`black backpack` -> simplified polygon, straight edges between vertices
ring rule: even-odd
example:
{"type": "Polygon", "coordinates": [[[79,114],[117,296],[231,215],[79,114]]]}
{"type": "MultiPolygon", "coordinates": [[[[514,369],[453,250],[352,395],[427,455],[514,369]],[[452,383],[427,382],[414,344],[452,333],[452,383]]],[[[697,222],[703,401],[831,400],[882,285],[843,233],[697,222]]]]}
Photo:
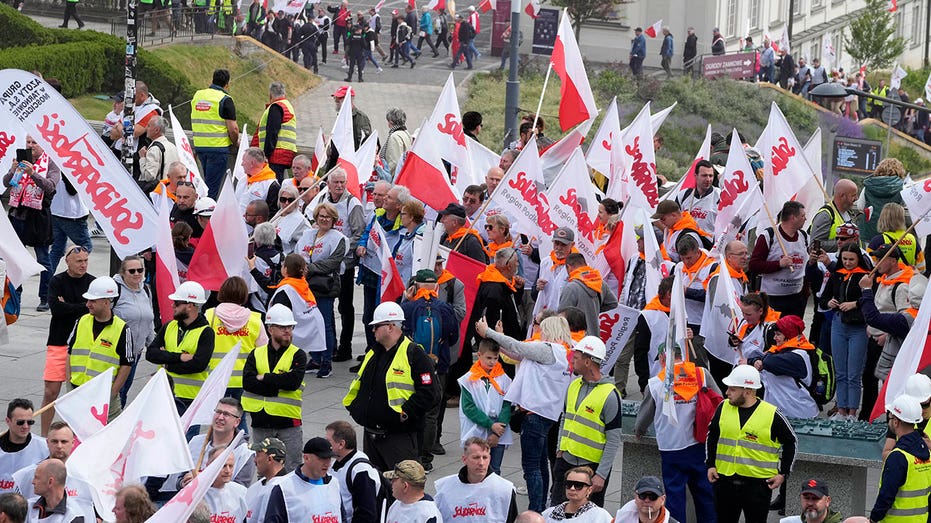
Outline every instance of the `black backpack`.
{"type": "Polygon", "coordinates": [[[387,512],[387,508],[392,504],[395,499],[392,495],[391,481],[386,479],[378,468],[374,466],[370,460],[366,458],[360,458],[349,464],[346,473],[346,482],[350,484],[354,477],[353,472],[356,465],[360,463],[364,463],[370,465],[376,471],[379,482],[379,490],[376,496],[376,513],[379,522],[387,512]]]}

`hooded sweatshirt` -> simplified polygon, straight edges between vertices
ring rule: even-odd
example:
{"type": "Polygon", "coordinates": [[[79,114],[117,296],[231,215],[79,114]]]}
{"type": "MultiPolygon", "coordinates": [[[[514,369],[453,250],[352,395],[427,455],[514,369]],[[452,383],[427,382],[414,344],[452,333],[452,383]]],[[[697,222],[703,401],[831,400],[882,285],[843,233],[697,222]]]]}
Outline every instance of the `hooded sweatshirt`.
{"type": "MultiPolygon", "coordinates": [[[[216,314],[228,331],[233,332],[237,331],[244,327],[248,321],[252,312],[250,309],[231,303],[220,303],[216,308],[216,314]]],[[[263,327],[259,332],[256,342],[256,347],[260,347],[268,343],[268,337],[265,329],[263,327]]]]}
{"type": "Polygon", "coordinates": [[[116,274],[113,278],[118,285],[119,291],[119,296],[112,310],[113,314],[126,322],[131,337],[132,347],[134,348],[133,361],[137,361],[142,351],[155,338],[154,323],[154,314],[150,292],[143,283],[139,290],[134,290],[128,287],[123,280],[121,274],[116,274]]]}
{"type": "Polygon", "coordinates": [[[895,176],[869,176],[863,180],[864,188],[857,203],[859,208],[865,210],[872,207],[873,211],[870,213],[870,219],[866,220],[867,213],[861,214],[857,219],[861,238],[871,239],[878,234],[877,227],[880,212],[885,204],[892,203],[904,204],[900,194],[903,187],[903,180],[895,176]]]}
{"type": "MultiPolygon", "coordinates": [[[[870,514],[870,521],[880,521],[884,519],[892,505],[900,486],[905,482],[908,469],[907,457],[903,453],[893,451],[887,457],[882,468],[881,485],[876,500],[870,514]]],[[[912,455],[921,460],[929,460],[929,449],[923,439],[923,432],[914,431],[903,436],[897,440],[894,449],[900,449],[912,455]]]]}

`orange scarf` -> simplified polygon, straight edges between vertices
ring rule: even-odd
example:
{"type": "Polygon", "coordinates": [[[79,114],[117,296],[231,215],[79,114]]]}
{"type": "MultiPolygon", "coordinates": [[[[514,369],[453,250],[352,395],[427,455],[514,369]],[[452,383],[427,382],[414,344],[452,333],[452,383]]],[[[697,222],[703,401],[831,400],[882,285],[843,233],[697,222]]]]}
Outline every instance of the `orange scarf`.
{"type": "MultiPolygon", "coordinates": [[[[551,270],[556,271],[560,267],[565,265],[565,259],[558,259],[555,254],[552,250],[550,253],[550,257],[553,264],[551,270]]],[[[577,253],[579,252],[574,246],[570,249],[570,253],[577,253]]]]}
{"type": "Polygon", "coordinates": [[[801,349],[804,350],[814,350],[815,348],[805,337],[804,335],[800,335],[790,340],[787,340],[781,344],[772,347],[766,352],[773,353],[777,353],[783,350],[801,349]]]}
{"type": "Polygon", "coordinates": [[[290,285],[309,305],[316,305],[315,297],[310,289],[306,280],[302,278],[284,277],[278,284],[273,287],[275,288],[279,288],[285,285],[290,285]]]}
{"type": "Polygon", "coordinates": [[[437,298],[438,294],[435,290],[427,288],[422,288],[417,290],[414,296],[411,301],[415,301],[422,298],[428,300],[437,298]]]}
{"type": "Polygon", "coordinates": [[[577,280],[587,287],[600,294],[602,293],[602,287],[603,283],[600,272],[597,270],[588,266],[584,266],[572,271],[569,275],[569,281],[577,280]]]}
{"type": "Polygon", "coordinates": [[[480,244],[484,247],[484,242],[478,233],[474,229],[462,227],[454,233],[447,236],[447,242],[449,242],[460,239],[467,234],[471,234],[472,235],[479,240],[480,244]]]}
{"type": "Polygon", "coordinates": [[[767,323],[774,323],[781,318],[781,313],[771,308],[768,311],[766,316],[764,320],[767,323]]]}
{"type": "MultiPolygon", "coordinates": [[[[570,336],[574,342],[578,343],[579,342],[587,335],[587,331],[585,330],[582,330],[578,331],[572,331],[570,332],[570,336]]],[[[570,349],[573,347],[568,347],[566,348],[570,349]]]]}
{"type": "Polygon", "coordinates": [[[498,361],[490,372],[486,371],[477,360],[470,369],[469,381],[477,381],[481,379],[487,379],[499,394],[503,396],[505,393],[498,383],[497,383],[495,378],[505,374],[502,365],[498,361]]]}
{"type": "MultiPolygon", "coordinates": [[[[700,389],[700,385],[698,379],[696,366],[694,362],[688,361],[675,363],[674,368],[675,377],[673,387],[675,394],[687,401],[691,400],[697,393],[700,389]]],[[[666,367],[664,365],[657,376],[661,382],[665,377],[666,367]]]]}
{"type": "Polygon", "coordinates": [[[906,309],[904,312],[912,316],[913,319],[917,317],[918,309],[909,307],[911,308],[906,309]]]}
{"type": "Polygon", "coordinates": [[[663,312],[669,315],[670,311],[670,307],[663,305],[660,301],[658,296],[654,296],[652,300],[646,304],[643,310],[655,310],[663,312]]]}
{"type": "Polygon", "coordinates": [[[743,270],[735,268],[726,260],[725,261],[727,268],[730,273],[732,278],[738,279],[746,284],[748,282],[748,278],[743,270]]]}
{"type": "Polygon", "coordinates": [[[437,285],[440,285],[455,278],[455,276],[447,270],[444,269],[437,279],[437,285]]]}
{"type": "Polygon", "coordinates": [[[274,171],[272,171],[267,163],[266,163],[261,170],[257,173],[253,175],[248,175],[247,180],[247,184],[250,184],[273,179],[276,179],[276,175],[274,171]]]}
{"type": "Polygon", "coordinates": [[[176,197],[174,193],[170,191],[167,187],[169,183],[169,179],[164,179],[160,181],[160,182],[152,192],[160,195],[164,192],[172,201],[176,201],[176,197]]]}
{"type": "Polygon", "coordinates": [[[513,278],[510,280],[504,277],[494,264],[489,264],[482,273],[478,275],[477,280],[480,285],[485,282],[493,282],[504,283],[512,292],[516,292],[516,289],[513,278]]]}
{"type": "Polygon", "coordinates": [[[690,213],[683,211],[681,217],[669,230],[670,234],[686,229],[691,229],[695,231],[699,234],[706,237],[710,238],[713,236],[700,228],[690,213]]]}
{"type": "Polygon", "coordinates": [[[840,268],[835,271],[839,274],[844,275],[844,281],[848,281],[854,274],[867,274],[868,271],[858,266],[851,270],[848,270],[844,268],[840,268]]]}
{"type": "Polygon", "coordinates": [[[513,241],[509,240],[500,244],[489,242],[485,250],[486,253],[491,260],[494,257],[497,251],[504,248],[508,248],[513,246],[513,241]]]}
{"type": "Polygon", "coordinates": [[[908,284],[911,280],[915,273],[911,267],[899,262],[898,267],[901,274],[893,279],[889,276],[880,276],[876,281],[881,285],[893,285],[896,283],[903,283],[908,284]]]}
{"type": "MultiPolygon", "coordinates": [[[[702,253],[701,257],[690,267],[686,267],[683,261],[682,265],[683,275],[688,277],[688,284],[690,285],[692,281],[694,281],[697,276],[699,271],[706,265],[709,259],[705,251],[701,251],[702,253]]],[[[703,286],[707,286],[707,280],[702,281],[703,286]]]]}

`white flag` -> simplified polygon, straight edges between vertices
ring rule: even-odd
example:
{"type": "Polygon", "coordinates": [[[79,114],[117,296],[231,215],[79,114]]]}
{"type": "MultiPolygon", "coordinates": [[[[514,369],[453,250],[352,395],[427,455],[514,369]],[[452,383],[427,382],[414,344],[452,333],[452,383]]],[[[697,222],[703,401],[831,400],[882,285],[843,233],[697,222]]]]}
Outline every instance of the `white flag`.
{"type": "Polygon", "coordinates": [[[87,440],[107,425],[113,378],[113,368],[108,369],[56,400],[55,405],[56,412],[71,428],[77,438],[81,441],[87,440]]]}
{"type": "Polygon", "coordinates": [[[352,119],[352,95],[347,92],[340,107],[331,135],[331,143],[336,149],[340,156],[355,154],[355,146],[352,119]]]}
{"type": "Polygon", "coordinates": [[[822,53],[821,60],[823,65],[826,69],[830,69],[831,65],[835,63],[836,53],[829,34],[825,34],[822,38],[822,53]]]}
{"type": "Polygon", "coordinates": [[[823,180],[822,171],[822,139],[820,126],[818,127],[803,147],[804,153],[812,170],[811,175],[803,187],[796,193],[795,200],[801,202],[806,208],[806,222],[804,228],[808,229],[818,209],[825,203],[823,187],[823,183],[818,183],[823,180]]]}
{"type": "Polygon", "coordinates": [[[895,64],[891,77],[890,84],[890,89],[898,89],[901,85],[901,81],[907,76],[907,72],[899,65],[895,64]]]}
{"type": "Polygon", "coordinates": [[[194,400],[181,417],[182,429],[187,432],[190,427],[197,425],[208,425],[212,423],[215,408],[219,401],[225,396],[228,385],[234,369],[235,363],[240,353],[242,341],[240,341],[224,356],[216,367],[210,371],[209,375],[194,400]]]}
{"type": "Polygon", "coordinates": [[[45,268],[36,261],[33,255],[28,252],[13,228],[6,213],[0,211],[0,238],[4,239],[0,244],[0,257],[7,263],[6,275],[15,287],[19,287],[30,277],[41,273],[45,268]]]}
{"type": "Polygon", "coordinates": [[[705,337],[705,345],[707,352],[716,358],[726,363],[737,365],[740,356],[735,348],[729,345],[727,333],[736,331],[740,300],[723,255],[719,257],[717,281],[708,298],[702,318],[701,335],[705,337]]]}
{"type": "MultiPolygon", "coordinates": [[[[9,343],[8,327],[5,315],[4,314],[2,321],[0,321],[0,347],[9,343]]],[[[6,269],[7,263],[0,257],[0,282],[5,282],[6,274],[6,269]]]]}
{"type": "Polygon", "coordinates": [[[931,234],[931,178],[918,182],[905,186],[901,192],[902,199],[909,211],[912,220],[919,220],[915,227],[915,232],[917,236],[924,237],[931,234]]]}
{"type": "Polygon", "coordinates": [[[611,102],[605,112],[605,116],[588,148],[586,155],[586,161],[591,168],[600,173],[607,178],[611,177],[612,169],[611,161],[612,159],[612,144],[615,137],[619,137],[621,134],[616,96],[611,102]]]}
{"type": "Polygon", "coordinates": [[[145,476],[162,476],[193,469],[190,451],[182,429],[165,369],[160,369],[149,381],[136,398],[116,419],[78,446],[67,461],[68,474],[89,483],[94,491],[94,501],[99,514],[107,521],[113,521],[112,511],[115,501],[115,494],[123,485],[138,482],[145,476]]]}
{"type": "Polygon", "coordinates": [[[541,228],[543,236],[549,237],[558,228],[549,217],[547,200],[544,192],[545,186],[543,182],[536,140],[531,140],[522,150],[490,197],[489,207],[498,209],[509,218],[512,228],[523,231],[529,236],[540,236],[536,231],[541,228]]]}
{"type": "Polygon", "coordinates": [[[683,360],[688,360],[688,347],[686,339],[687,320],[685,307],[684,286],[682,279],[682,271],[676,269],[671,294],[669,324],[665,344],[665,366],[666,370],[663,387],[664,396],[662,410],[673,425],[679,424],[675,405],[674,380],[675,376],[674,367],[676,359],[676,349],[678,345],[683,360]]]}
{"type": "Polygon", "coordinates": [[[471,170],[454,169],[451,182],[461,192],[470,185],[475,185],[483,183],[485,176],[490,169],[499,165],[500,156],[479,142],[469,137],[466,137],[470,159],[471,170]]]}
{"type": "Polygon", "coordinates": [[[152,516],[145,523],[171,523],[186,522],[203,499],[223,468],[229,457],[239,445],[244,435],[244,431],[239,431],[233,441],[206,467],[152,516]]]}
{"type": "Polygon", "coordinates": [[[432,136],[431,142],[439,148],[441,158],[464,171],[471,171],[469,152],[457,98],[453,74],[450,73],[430,117],[420,131],[421,135],[428,133],[432,136]]]}
{"type": "Polygon", "coordinates": [[[809,165],[802,148],[777,104],[773,101],[767,126],[756,148],[761,152],[764,162],[764,181],[763,190],[764,202],[768,207],[774,218],[785,202],[791,200],[799,188],[803,187],[810,178],[813,171],[809,165]]]}
{"type": "Polygon", "coordinates": [[[596,259],[595,248],[595,223],[598,212],[598,203],[581,148],[577,148],[545,193],[551,219],[556,227],[567,227],[576,231],[575,245],[590,263],[596,259]]]}
{"type": "Polygon", "coordinates": [[[706,129],[706,134],[703,142],[698,152],[687,170],[673,188],[660,198],[660,201],[667,200],[675,200],[679,193],[686,189],[694,189],[696,185],[695,168],[698,162],[702,160],[709,160],[711,153],[711,141],[712,129],[709,123],[706,129]]]}
{"type": "Polygon", "coordinates": [[[749,208],[759,208],[762,204],[762,198],[756,178],[737,133],[735,128],[732,135],[730,148],[725,169],[720,179],[720,185],[721,191],[714,228],[716,235],[715,245],[718,252],[723,252],[727,242],[735,239],[745,221],[738,211],[745,207],[745,203],[749,202],[749,208]]]}
{"type": "MultiPolygon", "coordinates": [[[[926,84],[924,89],[926,102],[927,104],[931,105],[931,73],[929,73],[929,77],[926,81],[926,84]]],[[[2,164],[2,159],[0,159],[0,164],[2,164]]]]}
{"type": "MultiPolygon", "coordinates": [[[[175,144],[180,160],[188,170],[189,181],[193,183],[199,197],[207,196],[208,192],[208,188],[200,174],[192,147],[183,128],[173,112],[172,106],[169,106],[169,113],[175,144]]],[[[244,138],[242,141],[248,142],[244,138]]]]}
{"type": "Polygon", "coordinates": [[[247,125],[244,123],[241,133],[241,138],[232,172],[232,178],[235,185],[234,195],[236,201],[240,201],[247,188],[247,176],[242,165],[245,152],[249,147],[249,140],[243,138],[247,136],[247,125]]]}
{"type": "Polygon", "coordinates": [[[650,112],[650,102],[647,102],[620,139],[620,143],[613,146],[619,149],[615,152],[620,155],[620,161],[613,164],[622,166],[621,171],[613,175],[607,191],[608,196],[624,203],[654,211],[659,201],[653,140],[653,133],[650,112]]]}
{"type": "Polygon", "coordinates": [[[606,357],[601,364],[601,368],[604,373],[609,372],[614,366],[620,354],[634,332],[641,312],[625,305],[619,305],[618,307],[610,311],[599,314],[600,337],[606,343],[606,357]]]}

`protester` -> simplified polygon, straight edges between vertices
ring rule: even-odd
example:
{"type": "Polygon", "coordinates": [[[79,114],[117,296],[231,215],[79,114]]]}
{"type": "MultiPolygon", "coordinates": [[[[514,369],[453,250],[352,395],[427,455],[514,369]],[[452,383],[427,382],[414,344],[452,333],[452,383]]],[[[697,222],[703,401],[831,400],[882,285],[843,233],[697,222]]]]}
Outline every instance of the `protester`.
{"type": "Polygon", "coordinates": [[[48,517],[47,514],[54,514],[55,520],[64,523],[82,523],[93,519],[93,510],[76,503],[69,504],[65,485],[67,480],[67,469],[62,461],[52,458],[39,463],[36,469],[33,484],[37,496],[29,500],[28,521],[39,521],[48,517]]]}
{"type": "Polygon", "coordinates": [[[426,481],[426,474],[420,464],[413,460],[405,460],[396,464],[392,469],[383,473],[384,477],[391,481],[392,496],[395,500],[389,507],[385,521],[387,523],[426,523],[442,521],[442,516],[432,497],[424,492],[426,481]]]}
{"type": "Polygon", "coordinates": [[[136,368],[144,350],[155,338],[154,324],[155,316],[151,290],[144,282],[146,276],[144,260],[141,256],[128,256],[122,260],[119,273],[112,278],[119,287],[118,297],[114,301],[112,313],[126,322],[131,340],[130,346],[133,352],[130,359],[131,365],[129,374],[119,393],[121,407],[125,406],[128,393],[134,379],[136,368]]]}
{"type": "Polygon", "coordinates": [[[319,437],[308,439],[303,448],[303,463],[281,479],[272,489],[266,510],[264,523],[294,523],[336,518],[340,513],[341,501],[338,481],[327,473],[331,465],[331,461],[335,454],[326,439],[319,437]]]}
{"type": "Polygon", "coordinates": [[[594,473],[589,467],[582,466],[569,469],[565,474],[564,480],[560,483],[565,485],[565,496],[567,500],[545,510],[542,515],[547,523],[562,521],[570,519],[576,519],[580,521],[589,521],[597,523],[609,523],[613,521],[611,514],[590,500],[593,489],[593,483],[594,473]]]}
{"type": "Polygon", "coordinates": [[[473,365],[469,372],[458,379],[461,391],[459,407],[460,431],[460,440],[465,449],[466,442],[477,437],[487,441],[489,446],[490,461],[489,466],[492,472],[500,475],[504,452],[513,442],[513,435],[510,425],[512,411],[510,402],[504,399],[513,381],[505,372],[499,360],[500,348],[497,343],[489,339],[483,339],[478,345],[478,360],[473,365]]]}
{"type": "MultiPolygon", "coordinates": [[[[618,511],[614,520],[615,523],[675,523],[679,522],[672,515],[665,505],[667,499],[662,482],[654,476],[645,476],[638,481],[635,487],[635,498],[624,505],[618,511]]],[[[703,519],[698,521],[707,521],[703,519]]]]}
{"type": "MultiPolygon", "coordinates": [[[[236,457],[230,453],[221,468],[219,473],[204,497],[204,501],[210,510],[210,521],[219,521],[223,518],[235,518],[234,521],[244,521],[248,508],[245,501],[245,496],[247,491],[247,487],[232,481],[236,457]]],[[[221,447],[215,447],[208,452],[208,465],[220,457],[226,448],[221,447]]],[[[244,440],[241,444],[249,447],[244,440]]]]}
{"type": "Polygon", "coordinates": [[[917,398],[902,394],[886,407],[889,429],[895,433],[897,441],[893,449],[884,460],[878,494],[870,514],[870,521],[882,521],[889,517],[907,520],[918,515],[924,518],[928,511],[928,497],[921,494],[915,496],[914,492],[924,492],[931,487],[931,475],[928,470],[931,465],[929,461],[929,449],[920,432],[915,430],[915,424],[922,420],[921,407],[917,398]]]}
{"type": "Polygon", "coordinates": [[[119,489],[115,496],[115,504],[113,509],[113,513],[115,517],[115,523],[145,523],[156,512],[157,508],[150,499],[145,489],[139,485],[126,485],[119,489]]]}
{"type": "Polygon", "coordinates": [[[335,421],[326,426],[326,439],[331,445],[335,454],[335,459],[332,466],[332,474],[338,481],[342,503],[342,515],[344,521],[355,521],[359,523],[374,523],[380,520],[383,510],[380,501],[388,494],[383,489],[379,471],[374,467],[366,454],[357,448],[355,427],[345,421],[335,421]]]}
{"type": "Polygon", "coordinates": [[[517,516],[516,494],[512,483],[489,469],[490,451],[488,442],[480,437],[471,437],[464,443],[462,459],[463,466],[457,474],[444,477],[436,481],[436,493],[435,502],[444,520],[452,521],[461,518],[465,521],[486,521],[494,523],[513,523],[517,516]]]}
{"type": "Polygon", "coordinates": [[[285,444],[279,438],[266,438],[252,444],[249,449],[255,452],[254,462],[258,479],[249,486],[245,496],[247,511],[245,519],[245,523],[264,523],[264,517],[269,495],[272,489],[288,472],[284,465],[286,454],[285,444]]]}
{"type": "Polygon", "coordinates": [[[218,69],[213,72],[212,84],[208,87],[195,92],[191,102],[192,114],[196,115],[192,124],[193,137],[192,142],[202,167],[205,181],[209,189],[208,195],[213,199],[217,199],[226,170],[230,145],[239,147],[239,127],[236,121],[236,109],[232,98],[228,93],[231,73],[225,69],[218,69]]]}
{"type": "Polygon", "coordinates": [[[13,474],[24,467],[34,464],[47,458],[49,454],[45,438],[32,434],[32,428],[35,423],[32,402],[22,398],[13,399],[8,405],[6,416],[7,431],[0,436],[0,493],[13,491],[15,486],[13,479],[13,474]]]}
{"type": "Polygon", "coordinates": [[[800,495],[802,511],[802,515],[783,518],[780,523],[840,523],[843,519],[840,513],[831,509],[831,498],[827,484],[822,479],[812,478],[802,482],[800,495]]]}

